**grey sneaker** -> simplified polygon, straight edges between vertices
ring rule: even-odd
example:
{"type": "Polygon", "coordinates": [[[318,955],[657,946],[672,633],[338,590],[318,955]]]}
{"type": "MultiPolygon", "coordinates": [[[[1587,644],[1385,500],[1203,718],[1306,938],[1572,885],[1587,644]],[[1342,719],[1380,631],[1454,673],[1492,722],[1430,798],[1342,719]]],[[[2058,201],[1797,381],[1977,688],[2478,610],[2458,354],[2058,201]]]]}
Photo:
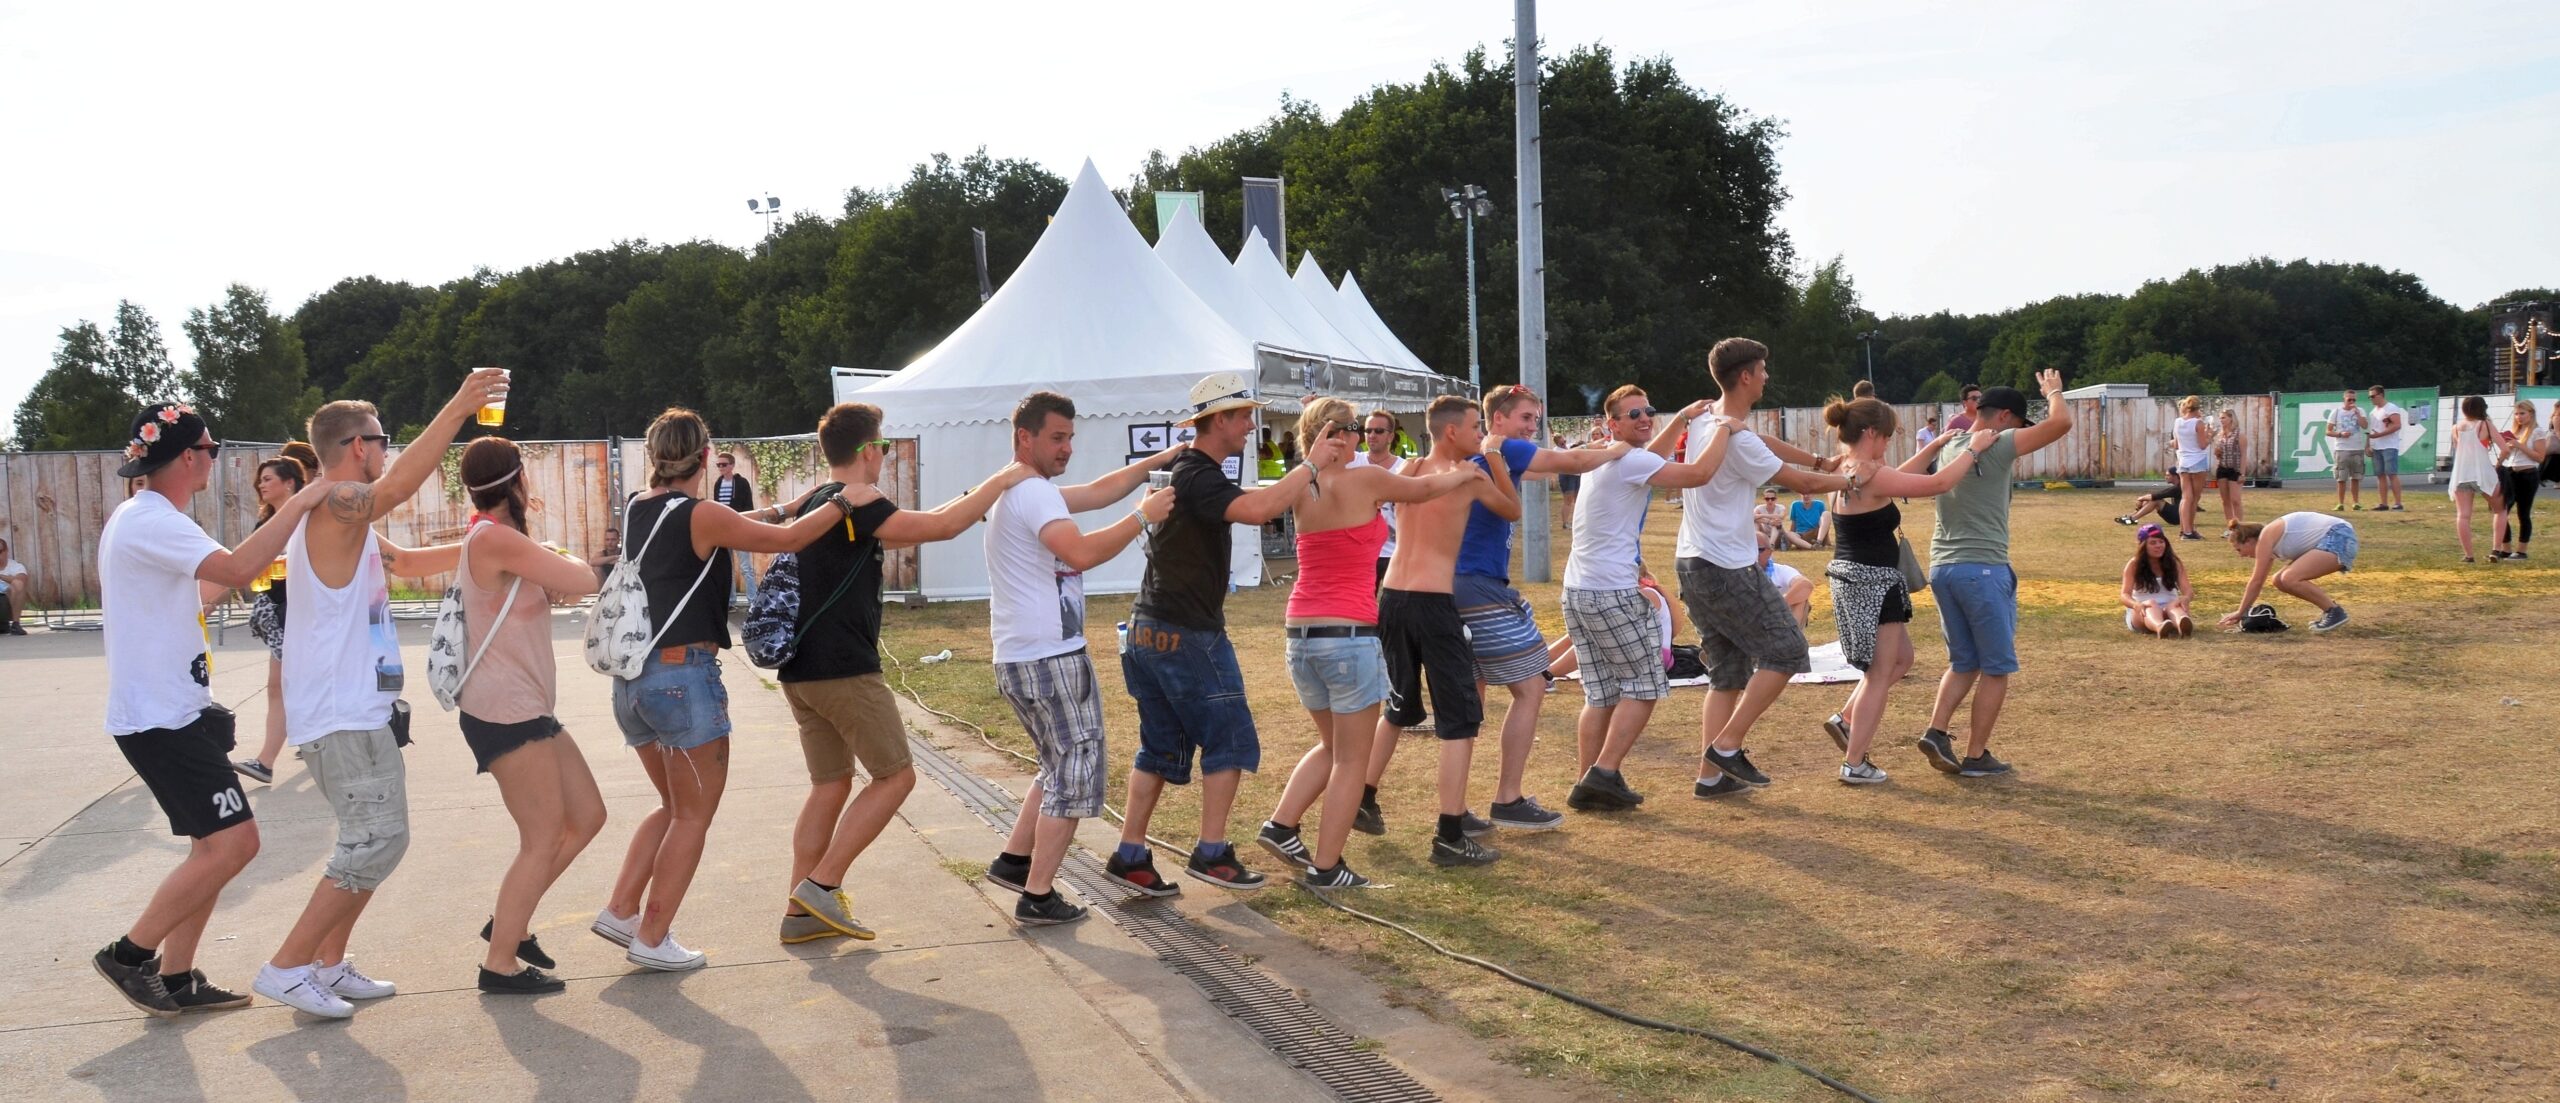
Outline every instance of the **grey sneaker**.
{"type": "Polygon", "coordinates": [[[1499,827],[1513,830],[1536,831],[1552,830],[1560,826],[1565,818],[1562,813],[1543,808],[1534,796],[1524,795],[1516,801],[1494,803],[1489,807],[1491,823],[1499,827]]]}
{"type": "Polygon", "coordinates": [[[159,1018],[175,1018],[184,1010],[168,992],[159,970],[160,961],[157,955],[138,966],[127,966],[115,961],[112,944],[94,954],[93,964],[100,975],[116,987],[119,994],[139,1009],[159,1018]]]}
{"type": "Polygon", "coordinates": [[[1836,748],[1845,754],[1850,737],[1850,729],[1844,717],[1838,714],[1834,714],[1823,721],[1823,728],[1835,744],[1836,748]]]}
{"type": "Polygon", "coordinates": [[[1845,764],[1840,767],[1839,779],[1843,784],[1864,785],[1883,783],[1889,780],[1889,775],[1884,771],[1874,766],[1871,761],[1862,761],[1856,764],[1845,764]]]}
{"type": "Polygon", "coordinates": [[[1942,773],[1957,774],[1961,771],[1961,759],[1953,747],[1950,734],[1942,729],[1930,728],[1916,741],[1916,745],[1933,768],[1942,773]]]}
{"type": "Polygon", "coordinates": [[[1454,843],[1434,837],[1429,859],[1433,865],[1444,867],[1467,867],[1488,865],[1499,859],[1500,851],[1482,845],[1475,840],[1462,834],[1454,843]]]}
{"type": "Polygon", "coordinates": [[[2315,632],[2326,632],[2345,625],[2349,620],[2349,614],[2342,604],[2334,605],[2310,625],[2310,629],[2315,632]]]}
{"type": "Polygon", "coordinates": [[[1987,750],[1981,754],[1967,757],[1962,761],[1959,773],[1962,777],[1973,778],[2003,775],[2013,772],[2011,766],[1993,756],[1987,750]]]}
{"type": "Polygon", "coordinates": [[[1462,810],[1461,830],[1464,835],[1470,838],[1480,838],[1493,834],[1496,824],[1474,814],[1471,810],[1462,810]]]}
{"type": "Polygon", "coordinates": [[[873,940],[877,934],[859,922],[851,913],[849,894],[840,889],[828,890],[820,887],[812,880],[804,878],[791,893],[790,899],[830,927],[856,940],[873,940]]]}
{"type": "Polygon", "coordinates": [[[1298,828],[1283,826],[1267,819],[1257,833],[1256,842],[1267,852],[1289,864],[1302,867],[1311,865],[1311,857],[1298,828]]]}
{"type": "Polygon", "coordinates": [[[814,915],[793,915],[785,913],[780,924],[779,940],[784,944],[799,944],[829,938],[844,937],[844,933],[831,927],[814,915]]]}

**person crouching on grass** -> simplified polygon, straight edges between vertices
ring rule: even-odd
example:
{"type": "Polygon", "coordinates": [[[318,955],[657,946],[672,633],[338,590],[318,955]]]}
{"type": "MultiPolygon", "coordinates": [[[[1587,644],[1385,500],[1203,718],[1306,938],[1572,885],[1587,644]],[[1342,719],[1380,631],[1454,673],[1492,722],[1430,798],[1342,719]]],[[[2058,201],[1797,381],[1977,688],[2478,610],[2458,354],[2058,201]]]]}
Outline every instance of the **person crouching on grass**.
{"type": "Polygon", "coordinates": [[[2146,524],[2137,531],[2137,551],[2123,570],[2120,594],[2128,630],[2150,632],[2160,638],[2191,636],[2194,627],[2191,616],[2192,583],[2160,524],[2146,524]]]}
{"type": "Polygon", "coordinates": [[[2255,561],[2239,607],[2221,618],[2222,627],[2235,628],[2257,601],[2276,559],[2289,561],[2275,579],[2276,587],[2321,609],[2321,615],[2310,627],[2315,632],[2327,632],[2348,623],[2348,612],[2313,581],[2322,576],[2350,571],[2360,545],[2354,526],[2344,519],[2313,512],[2288,513],[2266,524],[2243,523],[2231,527],[2225,534],[2236,554],[2255,561]]]}

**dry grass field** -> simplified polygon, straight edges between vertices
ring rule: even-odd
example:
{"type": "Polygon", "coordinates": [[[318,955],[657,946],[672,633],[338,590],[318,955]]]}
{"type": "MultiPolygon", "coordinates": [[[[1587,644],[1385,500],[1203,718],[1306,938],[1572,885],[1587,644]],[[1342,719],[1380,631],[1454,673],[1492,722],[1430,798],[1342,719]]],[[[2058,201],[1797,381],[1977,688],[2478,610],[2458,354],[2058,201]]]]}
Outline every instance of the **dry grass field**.
{"type": "MultiPolygon", "coordinates": [[[[2560,773],[2550,765],[2560,706],[2560,545],[2522,566],[2459,563],[2445,495],[2413,486],[2406,514],[2357,514],[2363,560],[2335,589],[2355,618],[2343,631],[2313,637],[2306,607],[2277,595],[2293,633],[2161,641],[2126,634],[2113,597],[2132,531],[2109,523],[2133,491],[2018,492],[2015,511],[2024,661],[1994,747],[2019,768],[2011,779],[1964,782],[1931,772],[1913,749],[1945,658],[1928,598],[1914,627],[1920,666],[1895,692],[1876,756],[1892,783],[1855,789],[1832,780],[1838,756],[1818,727],[1847,687],[1793,686],[1760,725],[1751,745],[1773,786],[1716,804],[1690,799],[1702,690],[1675,691],[1627,768],[1650,802],[1636,814],[1572,817],[1560,832],[1496,835],[1502,862],[1458,873],[1429,867],[1429,734],[1413,733],[1383,794],[1390,834],[1351,837],[1354,867],[1392,886],[1353,900],[1452,945],[1645,1015],[1724,1030],[1814,1064],[1882,1098],[1907,1100],[2560,1099],[2560,773]]],[[[1808,1079],[1703,1043],[1624,1027],[1453,963],[1277,886],[1253,904],[1318,944],[1359,959],[1396,992],[1472,1030],[1505,1059],[1605,1097],[1653,1100],[1834,1098],[1808,1079]]],[[[890,611],[887,639],[926,698],[1026,747],[992,688],[983,604],[890,611]],[[949,646],[960,661],[919,668],[913,657],[949,646]]],[[[1238,808],[1237,838],[1248,838],[1312,733],[1283,673],[1279,588],[1237,593],[1228,608],[1266,750],[1238,808]]],[[[1572,780],[1573,691],[1548,700],[1529,788],[1559,809],[1572,780]]],[[[2236,603],[2244,565],[2217,540],[2179,545],[2198,575],[2200,623],[2236,603]]],[[[1136,736],[1129,701],[1107,690],[1116,792],[1136,736]]],[[[2252,516],[2329,506],[2327,490],[2251,493],[2252,516]]],[[[1158,834],[1188,842],[1197,796],[1181,790],[1158,813],[1158,834]]],[[[1664,501],[1648,524],[1648,561],[1668,566],[1678,513],[1664,501]]],[[[1125,598],[1096,599],[1091,634],[1106,650],[1125,598]]],[[[1562,630],[1555,586],[1526,587],[1551,635],[1562,630]]],[[[1812,639],[1832,639],[1827,594],[1817,593],[1812,639]]],[[[1492,786],[1491,740],[1477,754],[1476,791],[1492,786]]],[[[1928,503],[1906,506],[1911,531],[1926,533],[1928,503]]],[[[1826,551],[1784,556],[1812,574],[1826,551]]]]}

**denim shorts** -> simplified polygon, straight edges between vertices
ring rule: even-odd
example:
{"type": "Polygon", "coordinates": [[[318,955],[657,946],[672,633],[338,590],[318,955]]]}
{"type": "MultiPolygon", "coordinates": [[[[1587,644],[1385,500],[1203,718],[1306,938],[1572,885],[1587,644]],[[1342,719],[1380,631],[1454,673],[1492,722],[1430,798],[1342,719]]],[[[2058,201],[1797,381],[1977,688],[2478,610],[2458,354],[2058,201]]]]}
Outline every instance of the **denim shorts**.
{"type": "Polygon", "coordinates": [[[2379,476],[2395,476],[2399,474],[2400,449],[2394,448],[2381,448],[2377,447],[2370,450],[2374,460],[2374,475],[2379,476]]]}
{"type": "Polygon", "coordinates": [[[1259,762],[1259,738],[1246,700],[1244,684],[1232,645],[1222,630],[1189,628],[1145,617],[1130,619],[1130,644],[1121,656],[1125,686],[1139,709],[1140,745],[1133,766],[1174,785],[1189,784],[1196,754],[1200,771],[1211,774],[1230,770],[1255,771],[1259,762]]]}
{"type": "Polygon", "coordinates": [[[1287,667],[1302,706],[1312,711],[1355,713],[1383,701],[1389,693],[1381,639],[1373,635],[1360,637],[1289,638],[1286,642],[1287,667]]]}
{"type": "Polygon", "coordinates": [[[2016,574],[2005,564],[1952,563],[1934,566],[1929,577],[1936,596],[1951,669],[1955,672],[2005,676],[2020,670],[2015,644],[2017,619],[2016,574]]]}
{"type": "Polygon", "coordinates": [[[627,681],[616,679],[613,684],[613,708],[616,721],[629,746],[638,747],[654,743],[670,750],[688,750],[730,735],[729,697],[720,677],[720,663],[715,651],[690,646],[651,651],[638,678],[627,681]],[[670,651],[679,655],[674,662],[666,661],[670,651]]]}
{"type": "Polygon", "coordinates": [[[2352,524],[2340,524],[2334,526],[2314,543],[2313,550],[2327,551],[2338,559],[2340,573],[2350,572],[2359,551],[2360,543],[2358,535],[2352,524]]]}

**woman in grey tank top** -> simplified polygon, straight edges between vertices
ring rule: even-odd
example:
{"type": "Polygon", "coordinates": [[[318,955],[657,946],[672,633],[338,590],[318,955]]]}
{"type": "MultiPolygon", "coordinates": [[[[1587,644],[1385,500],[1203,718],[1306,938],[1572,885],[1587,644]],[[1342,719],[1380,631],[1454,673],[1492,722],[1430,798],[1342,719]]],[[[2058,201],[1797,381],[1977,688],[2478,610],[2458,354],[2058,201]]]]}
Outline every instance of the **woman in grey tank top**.
{"type": "Polygon", "coordinates": [[[2314,632],[2327,632],[2347,623],[2349,613],[2313,580],[2350,570],[2359,551],[2358,536],[2352,524],[2341,518],[2308,511],[2287,514],[2265,524],[2240,523],[2225,530],[2235,554],[2254,563],[2240,606],[2219,621],[2226,628],[2236,627],[2256,603],[2277,559],[2288,561],[2273,577],[2277,588],[2309,603],[2322,611],[2311,627],[2314,632]]]}

